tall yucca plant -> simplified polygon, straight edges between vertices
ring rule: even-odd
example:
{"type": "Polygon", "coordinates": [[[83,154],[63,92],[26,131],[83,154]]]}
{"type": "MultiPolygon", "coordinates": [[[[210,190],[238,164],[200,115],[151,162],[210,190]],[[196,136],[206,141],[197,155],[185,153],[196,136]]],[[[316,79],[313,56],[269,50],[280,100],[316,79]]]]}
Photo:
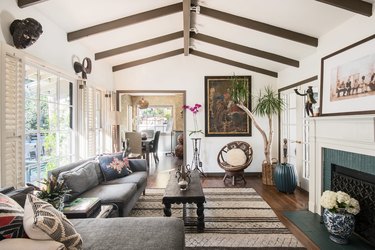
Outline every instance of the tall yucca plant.
{"type": "MultiPolygon", "coordinates": [[[[258,96],[254,97],[253,107],[254,106],[252,111],[247,108],[246,103],[247,98],[249,95],[249,91],[246,83],[244,78],[233,76],[231,79],[232,85],[231,96],[236,105],[246,112],[246,113],[250,118],[253,121],[254,125],[261,134],[263,138],[264,144],[264,154],[265,158],[264,163],[270,167],[272,163],[271,160],[271,151],[273,139],[273,129],[272,116],[280,113],[284,109],[285,105],[284,101],[279,97],[277,92],[273,90],[270,86],[266,86],[263,90],[260,91],[258,96]],[[261,127],[256,118],[255,115],[262,117],[267,117],[268,121],[269,128],[268,133],[261,127]]],[[[270,184],[269,182],[264,184],[270,184]]]]}

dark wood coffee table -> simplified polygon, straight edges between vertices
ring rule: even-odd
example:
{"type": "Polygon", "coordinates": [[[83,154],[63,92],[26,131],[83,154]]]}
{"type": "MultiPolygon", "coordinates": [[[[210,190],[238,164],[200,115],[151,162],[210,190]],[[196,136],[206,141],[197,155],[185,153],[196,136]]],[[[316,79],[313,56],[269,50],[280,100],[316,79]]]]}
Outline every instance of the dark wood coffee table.
{"type": "Polygon", "coordinates": [[[164,212],[165,216],[170,217],[172,213],[171,210],[171,204],[183,204],[183,218],[185,225],[188,224],[186,218],[186,204],[188,203],[190,204],[195,203],[197,206],[197,224],[196,222],[198,232],[203,232],[205,227],[204,216],[204,209],[205,197],[202,188],[200,180],[200,175],[198,171],[192,171],[191,176],[191,181],[187,190],[181,191],[178,185],[177,180],[175,176],[175,171],[170,173],[170,178],[166,188],[162,201],[164,205],[164,212]]]}

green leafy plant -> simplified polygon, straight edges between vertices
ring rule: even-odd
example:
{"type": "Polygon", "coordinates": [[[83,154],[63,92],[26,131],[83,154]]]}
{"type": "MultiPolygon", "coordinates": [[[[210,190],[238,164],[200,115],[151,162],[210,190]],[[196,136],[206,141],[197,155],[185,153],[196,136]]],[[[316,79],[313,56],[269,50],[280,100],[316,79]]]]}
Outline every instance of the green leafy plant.
{"type": "Polygon", "coordinates": [[[49,201],[53,200],[57,198],[60,198],[68,194],[71,190],[68,189],[64,183],[64,181],[58,181],[57,178],[51,175],[49,178],[44,178],[42,182],[41,180],[40,183],[44,185],[42,187],[40,190],[37,194],[37,198],[43,199],[49,201]]]}
{"type": "Polygon", "coordinates": [[[238,77],[234,75],[231,79],[232,86],[231,93],[232,100],[235,102],[238,107],[245,111],[252,121],[254,125],[261,134],[263,138],[264,144],[264,154],[265,158],[264,163],[270,167],[272,163],[271,156],[271,151],[273,140],[273,129],[272,116],[279,114],[283,110],[285,106],[285,102],[278,95],[278,93],[269,86],[267,86],[262,90],[260,90],[258,95],[252,98],[254,101],[253,110],[249,110],[246,105],[246,100],[249,95],[249,91],[246,83],[244,78],[238,77]],[[267,117],[269,129],[267,133],[264,128],[263,129],[257,120],[256,115],[263,117],[267,117]]]}

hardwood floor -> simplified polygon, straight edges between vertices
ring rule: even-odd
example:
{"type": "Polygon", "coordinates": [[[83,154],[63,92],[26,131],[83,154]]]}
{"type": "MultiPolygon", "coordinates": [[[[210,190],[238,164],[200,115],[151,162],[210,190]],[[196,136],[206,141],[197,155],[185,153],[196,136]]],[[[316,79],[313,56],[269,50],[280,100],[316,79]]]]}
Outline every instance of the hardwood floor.
{"type": "MultiPolygon", "coordinates": [[[[207,177],[201,179],[203,187],[229,187],[233,188],[240,187],[249,187],[254,188],[257,192],[271,207],[282,222],[300,241],[307,249],[320,249],[310,239],[299,230],[296,226],[283,216],[283,211],[308,210],[308,194],[305,190],[298,189],[292,194],[286,194],[278,192],[275,186],[271,186],[263,185],[260,176],[246,176],[246,184],[238,182],[234,187],[229,179],[224,183],[223,181],[224,171],[222,176],[211,176],[208,173],[207,177]]],[[[169,172],[181,164],[181,161],[172,156],[166,156],[165,153],[159,153],[160,162],[156,166],[153,159],[150,160],[150,172],[147,188],[165,188],[169,178],[169,172]]]]}

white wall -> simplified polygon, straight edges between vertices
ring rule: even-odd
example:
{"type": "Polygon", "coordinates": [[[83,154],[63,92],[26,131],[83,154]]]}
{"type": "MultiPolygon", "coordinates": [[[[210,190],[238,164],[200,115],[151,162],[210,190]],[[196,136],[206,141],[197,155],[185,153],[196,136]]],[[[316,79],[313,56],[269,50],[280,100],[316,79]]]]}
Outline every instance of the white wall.
{"type": "Polygon", "coordinates": [[[43,27],[43,33],[36,42],[36,43],[22,51],[33,57],[40,59],[48,65],[60,70],[64,73],[74,77],[75,73],[72,64],[73,56],[78,56],[82,62],[84,57],[88,57],[91,58],[93,64],[92,73],[88,77],[88,85],[96,85],[103,89],[113,90],[113,80],[112,67],[105,63],[94,61],[94,53],[80,45],[79,41],[68,43],[66,34],[63,30],[40,13],[35,6],[21,9],[17,5],[16,0],[0,0],[0,21],[1,25],[0,36],[0,42],[4,42],[13,46],[13,44],[9,29],[10,24],[16,19],[24,19],[30,17],[36,19],[43,27]]]}
{"type": "Polygon", "coordinates": [[[375,13],[371,17],[367,17],[360,15],[355,15],[355,16],[333,30],[319,38],[319,45],[316,50],[316,53],[300,61],[300,67],[298,68],[289,67],[279,73],[278,81],[278,87],[281,88],[308,78],[316,75],[320,75],[321,58],[326,56],[363,39],[375,33],[375,13]]]}
{"type": "MultiPolygon", "coordinates": [[[[252,75],[252,90],[255,94],[266,85],[276,86],[276,79],[271,77],[252,72],[201,58],[192,55],[186,56],[180,55],[177,56],[116,72],[114,73],[115,85],[115,89],[122,90],[186,90],[186,104],[191,105],[198,103],[204,105],[205,100],[204,93],[204,76],[230,76],[234,74],[239,75],[252,75]]],[[[254,152],[254,158],[252,164],[246,171],[249,172],[261,172],[261,164],[264,158],[263,151],[263,141],[261,135],[253,125],[253,137],[202,137],[201,158],[203,165],[204,172],[224,172],[219,166],[216,161],[217,154],[223,146],[229,142],[236,140],[244,140],[252,145],[254,152]]],[[[192,142],[187,138],[187,163],[191,165],[192,155],[192,142]]],[[[204,106],[197,116],[200,129],[204,130],[204,106]]],[[[186,112],[187,116],[186,130],[192,130],[193,126],[192,116],[191,112],[186,112]]],[[[265,119],[260,119],[261,126],[268,126],[265,119]]],[[[277,151],[275,148],[273,156],[277,156],[277,151]]],[[[277,134],[273,137],[277,141],[277,134]]]]}
{"type": "MultiPolygon", "coordinates": [[[[375,151],[369,151],[366,147],[373,147],[374,141],[373,131],[375,124],[373,116],[368,115],[366,116],[343,116],[312,119],[310,126],[311,133],[310,138],[311,143],[310,152],[312,158],[309,187],[309,210],[313,212],[320,213],[320,207],[319,203],[321,194],[322,166],[322,159],[321,155],[322,147],[341,149],[351,152],[359,151],[358,153],[373,155],[375,151]],[[342,134],[337,131],[358,131],[358,127],[361,127],[360,135],[354,133],[353,138],[347,138],[342,134]],[[363,146],[362,142],[364,137],[370,141],[363,146]]],[[[301,66],[298,69],[290,67],[279,73],[278,88],[284,87],[316,75],[320,76],[321,58],[326,56],[350,45],[374,34],[375,32],[375,16],[373,13],[372,17],[368,17],[357,15],[347,21],[325,35],[319,38],[319,45],[314,54],[300,61],[301,66]]]]}

